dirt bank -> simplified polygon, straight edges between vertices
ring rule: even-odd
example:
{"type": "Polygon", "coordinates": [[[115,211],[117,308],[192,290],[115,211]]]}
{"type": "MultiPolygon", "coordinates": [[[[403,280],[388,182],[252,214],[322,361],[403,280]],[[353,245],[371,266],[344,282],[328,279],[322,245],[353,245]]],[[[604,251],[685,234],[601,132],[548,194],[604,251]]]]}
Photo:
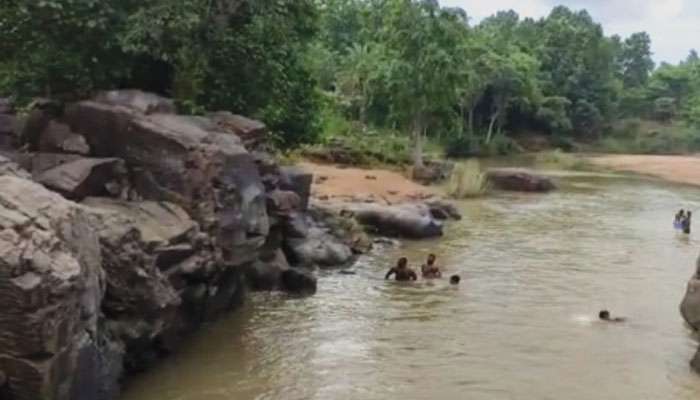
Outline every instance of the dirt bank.
{"type": "Polygon", "coordinates": [[[333,199],[351,201],[373,200],[379,203],[393,204],[408,201],[420,200],[442,194],[438,188],[424,186],[414,182],[398,172],[380,169],[340,168],[336,166],[306,162],[299,165],[306,171],[313,172],[315,179],[311,195],[316,199],[327,200],[333,199]]]}
{"type": "Polygon", "coordinates": [[[595,165],[613,169],[618,171],[631,172],[652,176],[673,182],[695,185],[700,186],[700,156],[696,155],[690,156],[667,156],[645,155],[606,155],[602,156],[591,156],[587,160],[595,165]]]}

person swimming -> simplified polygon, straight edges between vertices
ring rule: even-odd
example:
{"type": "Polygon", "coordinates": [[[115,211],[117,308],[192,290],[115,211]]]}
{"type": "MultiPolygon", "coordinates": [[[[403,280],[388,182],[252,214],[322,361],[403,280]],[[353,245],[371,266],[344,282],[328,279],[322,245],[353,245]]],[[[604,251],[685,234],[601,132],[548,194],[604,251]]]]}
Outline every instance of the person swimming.
{"type": "Polygon", "coordinates": [[[603,310],[599,312],[599,318],[601,321],[610,322],[614,322],[616,323],[623,322],[627,319],[621,317],[611,318],[610,312],[607,310],[603,310]]]}
{"type": "Polygon", "coordinates": [[[458,285],[460,283],[461,279],[462,278],[458,275],[454,275],[450,277],[450,284],[454,285],[458,285]]]}
{"type": "Polygon", "coordinates": [[[390,269],[385,276],[385,280],[387,280],[392,276],[390,275],[395,275],[395,281],[416,281],[418,277],[414,271],[408,267],[408,260],[406,257],[402,257],[397,261],[397,266],[390,269]]]}
{"type": "Polygon", "coordinates": [[[430,279],[441,278],[442,274],[439,268],[435,263],[436,262],[436,258],[435,254],[430,254],[428,257],[427,262],[421,266],[422,277],[426,279],[430,279]]]}

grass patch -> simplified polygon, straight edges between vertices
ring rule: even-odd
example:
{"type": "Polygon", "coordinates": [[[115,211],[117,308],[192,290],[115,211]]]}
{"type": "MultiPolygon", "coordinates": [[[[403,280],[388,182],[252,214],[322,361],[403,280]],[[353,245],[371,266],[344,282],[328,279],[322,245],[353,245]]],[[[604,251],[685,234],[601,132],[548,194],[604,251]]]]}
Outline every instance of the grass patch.
{"type": "Polygon", "coordinates": [[[626,119],[615,124],[604,138],[593,147],[594,151],[609,153],[642,154],[685,154],[700,151],[700,133],[696,130],[677,122],[673,122],[666,124],[653,121],[636,119],[626,119]]]}
{"type": "Polygon", "coordinates": [[[482,171],[481,166],[478,160],[467,160],[467,161],[456,164],[447,187],[447,191],[448,195],[454,198],[459,199],[473,198],[483,196],[488,190],[488,178],[486,173],[482,171]]]}
{"type": "Polygon", "coordinates": [[[559,149],[555,149],[557,150],[541,152],[536,155],[535,162],[539,165],[550,168],[572,170],[583,170],[590,167],[584,160],[577,156],[563,151],[559,149]]]}

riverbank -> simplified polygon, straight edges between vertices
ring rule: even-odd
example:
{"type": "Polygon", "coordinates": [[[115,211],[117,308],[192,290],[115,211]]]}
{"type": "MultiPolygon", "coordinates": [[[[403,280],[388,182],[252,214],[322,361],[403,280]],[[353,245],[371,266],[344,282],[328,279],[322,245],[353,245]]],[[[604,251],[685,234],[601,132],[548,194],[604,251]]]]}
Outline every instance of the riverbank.
{"type": "Polygon", "coordinates": [[[371,168],[345,167],[327,164],[321,164],[307,161],[297,165],[306,172],[314,174],[315,179],[312,188],[312,197],[321,200],[335,200],[351,202],[359,202],[370,201],[388,205],[406,202],[417,201],[432,197],[444,195],[443,191],[439,188],[434,186],[425,186],[411,180],[400,172],[386,169],[371,168]]]}
{"type": "Polygon", "coordinates": [[[650,155],[596,155],[585,157],[586,161],[596,166],[612,169],[617,171],[634,173],[646,175],[677,183],[700,186],[700,156],[696,155],[684,156],[650,155]]]}

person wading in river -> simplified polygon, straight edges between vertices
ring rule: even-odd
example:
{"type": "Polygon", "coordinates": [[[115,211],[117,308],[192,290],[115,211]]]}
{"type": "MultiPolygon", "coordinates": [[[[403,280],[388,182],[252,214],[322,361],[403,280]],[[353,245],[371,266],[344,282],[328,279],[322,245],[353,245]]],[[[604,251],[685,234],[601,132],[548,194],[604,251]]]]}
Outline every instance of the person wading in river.
{"type": "Polygon", "coordinates": [[[436,262],[436,258],[435,254],[430,254],[428,257],[427,262],[421,266],[421,270],[423,278],[430,279],[441,278],[442,276],[440,269],[435,263],[436,262]]]}
{"type": "Polygon", "coordinates": [[[679,231],[682,231],[683,227],[683,223],[685,216],[685,212],[682,208],[675,216],[674,221],[674,228],[679,231]]]}
{"type": "Polygon", "coordinates": [[[396,267],[391,268],[385,276],[385,280],[388,280],[393,273],[395,276],[395,280],[398,281],[411,281],[409,280],[417,281],[417,274],[412,269],[408,268],[408,262],[407,258],[403,257],[398,260],[396,267]]]}
{"type": "Polygon", "coordinates": [[[683,232],[686,234],[690,234],[691,232],[692,213],[691,211],[687,211],[687,212],[684,219],[682,224],[683,228],[683,232]]]}

